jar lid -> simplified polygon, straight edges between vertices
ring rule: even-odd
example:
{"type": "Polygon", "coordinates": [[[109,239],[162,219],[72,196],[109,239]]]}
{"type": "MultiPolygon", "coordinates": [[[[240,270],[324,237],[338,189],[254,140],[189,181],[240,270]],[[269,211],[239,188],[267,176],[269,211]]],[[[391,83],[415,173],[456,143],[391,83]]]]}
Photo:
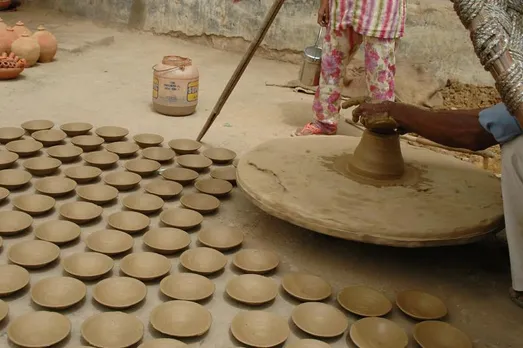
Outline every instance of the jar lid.
{"type": "Polygon", "coordinates": [[[162,59],[162,64],[171,66],[182,67],[191,66],[192,64],[192,60],[188,58],[184,57],[177,56],[171,55],[173,56],[164,56],[163,61],[162,59]]]}

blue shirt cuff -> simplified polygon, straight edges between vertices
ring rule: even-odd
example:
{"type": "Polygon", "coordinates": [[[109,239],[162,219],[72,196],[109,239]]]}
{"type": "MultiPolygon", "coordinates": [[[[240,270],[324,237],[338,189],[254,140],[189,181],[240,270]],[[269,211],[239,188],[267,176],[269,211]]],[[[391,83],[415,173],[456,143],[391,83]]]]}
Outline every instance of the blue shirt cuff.
{"type": "Polygon", "coordinates": [[[504,104],[501,103],[487,109],[482,110],[479,114],[479,121],[483,128],[491,134],[501,144],[505,143],[517,137],[523,133],[521,126],[516,118],[512,116],[504,104]]]}

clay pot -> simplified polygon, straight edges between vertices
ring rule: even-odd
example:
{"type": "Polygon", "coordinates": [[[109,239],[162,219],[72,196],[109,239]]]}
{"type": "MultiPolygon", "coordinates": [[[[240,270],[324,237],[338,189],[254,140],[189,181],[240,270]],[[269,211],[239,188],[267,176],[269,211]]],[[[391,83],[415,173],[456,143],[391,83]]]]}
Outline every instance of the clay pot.
{"type": "Polygon", "coordinates": [[[11,0],[0,0],[0,10],[4,10],[8,8],[11,4],[11,0]]]}
{"type": "Polygon", "coordinates": [[[29,36],[33,35],[32,34],[31,30],[26,27],[22,21],[18,21],[13,28],[16,33],[20,36],[22,36],[22,34],[26,34],[29,36]]]}
{"type": "MultiPolygon", "coordinates": [[[[3,20],[4,19],[0,18],[0,32],[6,29],[7,27],[7,26],[3,20]]],[[[1,4],[1,0],[0,2],[1,4]]]]}
{"type": "Polygon", "coordinates": [[[40,47],[36,39],[26,34],[22,34],[21,37],[14,41],[11,47],[11,52],[27,61],[26,67],[30,67],[36,64],[40,56],[40,47]]]}
{"type": "Polygon", "coordinates": [[[0,80],[14,79],[24,70],[25,66],[25,60],[17,57],[12,53],[8,56],[4,52],[0,58],[0,80]]]}
{"type": "Polygon", "coordinates": [[[18,36],[11,27],[7,27],[4,31],[0,29],[0,54],[4,53],[4,52],[8,54],[11,52],[11,46],[13,42],[17,39],[18,39],[18,36]]]}
{"type": "Polygon", "coordinates": [[[39,26],[37,31],[32,35],[36,39],[40,46],[40,53],[39,62],[44,63],[51,62],[56,54],[57,50],[57,40],[53,34],[46,30],[44,26],[39,26]]]}

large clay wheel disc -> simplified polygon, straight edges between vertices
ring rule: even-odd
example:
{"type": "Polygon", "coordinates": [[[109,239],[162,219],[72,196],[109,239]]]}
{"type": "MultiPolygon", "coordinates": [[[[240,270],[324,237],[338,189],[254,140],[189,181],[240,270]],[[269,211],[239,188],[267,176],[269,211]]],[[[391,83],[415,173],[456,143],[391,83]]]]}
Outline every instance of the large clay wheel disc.
{"type": "Polygon", "coordinates": [[[495,176],[467,162],[423,148],[402,144],[402,152],[407,166],[419,174],[419,180],[399,186],[379,187],[361,184],[340,173],[337,168],[346,166],[343,162],[352,153],[360,141],[359,137],[333,136],[313,136],[270,140],[242,156],[237,167],[238,184],[255,205],[270,214],[305,228],[321,233],[345,239],[378,244],[409,247],[461,244],[473,241],[490,232],[497,231],[503,226],[503,215],[500,182],[495,176]]]}
{"type": "Polygon", "coordinates": [[[135,316],[121,312],[107,312],[94,315],[84,321],[81,327],[81,336],[90,344],[97,347],[127,347],[135,344],[142,339],[144,331],[144,327],[141,321],[135,316]]]}
{"type": "Polygon", "coordinates": [[[8,328],[7,333],[10,340],[19,346],[26,347],[48,347],[58,343],[65,339],[69,334],[71,330],[71,323],[67,317],[59,313],[44,311],[30,312],[20,316],[15,319],[8,328]]]}

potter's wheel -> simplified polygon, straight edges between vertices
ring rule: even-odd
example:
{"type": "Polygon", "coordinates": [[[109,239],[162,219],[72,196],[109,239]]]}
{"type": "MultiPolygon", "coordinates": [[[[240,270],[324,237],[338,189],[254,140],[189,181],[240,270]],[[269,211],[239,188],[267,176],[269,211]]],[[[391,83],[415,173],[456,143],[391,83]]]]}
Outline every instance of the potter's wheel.
{"type": "Polygon", "coordinates": [[[243,156],[238,163],[237,182],[252,202],[267,213],[302,227],[321,233],[345,239],[370,243],[406,247],[414,247],[462,244],[474,241],[491,232],[498,232],[503,226],[503,214],[500,181],[495,176],[469,163],[426,149],[401,143],[401,150],[405,164],[405,173],[402,180],[391,180],[392,184],[384,185],[372,181],[366,182],[356,175],[344,171],[361,139],[357,137],[337,136],[312,136],[271,140],[255,148],[243,156]]]}

